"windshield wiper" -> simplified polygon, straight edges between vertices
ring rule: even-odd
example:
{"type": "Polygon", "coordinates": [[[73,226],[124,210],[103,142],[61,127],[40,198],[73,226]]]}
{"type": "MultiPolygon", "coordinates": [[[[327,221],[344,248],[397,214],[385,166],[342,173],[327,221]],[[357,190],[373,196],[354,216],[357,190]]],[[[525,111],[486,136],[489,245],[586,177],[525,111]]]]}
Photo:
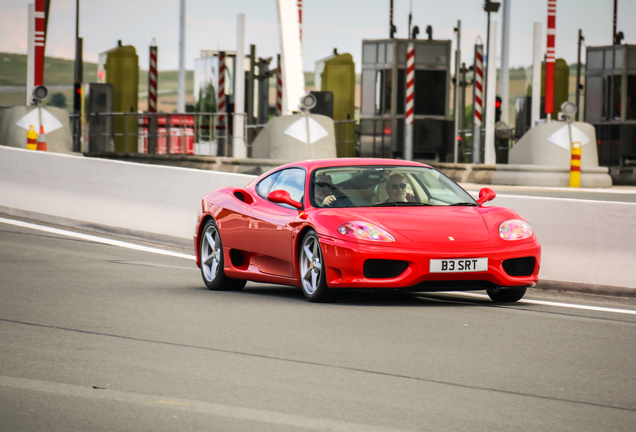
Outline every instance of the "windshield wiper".
{"type": "Polygon", "coordinates": [[[378,203],[374,205],[377,206],[406,206],[431,206],[431,204],[424,203],[418,202],[398,202],[392,201],[394,202],[388,202],[378,203]]]}
{"type": "Polygon", "coordinates": [[[462,202],[458,203],[450,204],[450,206],[478,206],[480,205],[476,203],[466,202],[462,202]]]}

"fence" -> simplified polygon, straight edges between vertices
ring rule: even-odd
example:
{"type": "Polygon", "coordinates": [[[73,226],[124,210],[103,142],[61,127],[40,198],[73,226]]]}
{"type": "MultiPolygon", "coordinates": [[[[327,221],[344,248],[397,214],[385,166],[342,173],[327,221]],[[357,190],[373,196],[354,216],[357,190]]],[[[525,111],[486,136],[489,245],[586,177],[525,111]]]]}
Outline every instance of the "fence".
{"type": "MultiPolygon", "coordinates": [[[[233,156],[233,116],[245,114],[195,113],[177,114],[153,113],[91,113],[85,123],[82,135],[82,151],[89,153],[118,152],[123,153],[172,154],[219,156],[233,156]]],[[[334,121],[334,129],[337,153],[338,157],[358,157],[358,132],[355,120],[334,121]]],[[[266,124],[244,125],[243,136],[247,144],[248,156],[251,156],[251,146],[256,136],[266,124]]],[[[73,121],[75,116],[71,114],[71,129],[73,121]]]]}
{"type": "MultiPolygon", "coordinates": [[[[174,154],[224,156],[231,156],[233,152],[233,120],[235,116],[244,114],[197,113],[177,114],[153,113],[91,113],[84,124],[82,150],[89,153],[111,152],[161,154],[174,154]]],[[[247,138],[247,127],[243,127],[243,139],[247,138]]]]}

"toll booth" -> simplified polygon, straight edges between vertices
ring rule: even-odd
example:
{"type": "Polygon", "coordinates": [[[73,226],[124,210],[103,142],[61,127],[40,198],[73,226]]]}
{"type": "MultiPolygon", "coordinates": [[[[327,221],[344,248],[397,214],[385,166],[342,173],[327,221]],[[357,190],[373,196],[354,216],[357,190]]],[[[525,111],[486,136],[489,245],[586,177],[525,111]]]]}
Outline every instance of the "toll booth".
{"type": "Polygon", "coordinates": [[[360,124],[360,144],[359,155],[365,157],[385,157],[394,158],[402,156],[404,146],[406,78],[406,60],[407,44],[413,41],[415,50],[413,153],[414,159],[424,159],[446,161],[447,156],[453,153],[454,122],[450,118],[451,40],[428,40],[384,39],[382,40],[363,40],[362,55],[360,124]]]}
{"type": "Polygon", "coordinates": [[[611,46],[588,47],[587,52],[585,78],[584,121],[595,126],[597,139],[599,164],[603,166],[613,167],[636,166],[636,45],[615,45],[611,46]]]}

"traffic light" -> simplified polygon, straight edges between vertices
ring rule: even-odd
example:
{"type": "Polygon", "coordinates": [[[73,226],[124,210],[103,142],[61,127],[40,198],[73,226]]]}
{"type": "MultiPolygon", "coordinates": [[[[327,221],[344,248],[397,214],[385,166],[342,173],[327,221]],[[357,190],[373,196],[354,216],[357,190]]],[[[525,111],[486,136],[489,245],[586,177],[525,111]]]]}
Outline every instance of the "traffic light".
{"type": "Polygon", "coordinates": [[[80,112],[81,108],[81,101],[82,93],[81,84],[77,79],[74,83],[74,94],[73,105],[74,113],[78,114],[80,112]]]}
{"type": "Polygon", "coordinates": [[[499,123],[501,120],[501,114],[502,110],[501,109],[502,101],[501,97],[497,96],[496,95],[495,106],[495,123],[499,123]]]}

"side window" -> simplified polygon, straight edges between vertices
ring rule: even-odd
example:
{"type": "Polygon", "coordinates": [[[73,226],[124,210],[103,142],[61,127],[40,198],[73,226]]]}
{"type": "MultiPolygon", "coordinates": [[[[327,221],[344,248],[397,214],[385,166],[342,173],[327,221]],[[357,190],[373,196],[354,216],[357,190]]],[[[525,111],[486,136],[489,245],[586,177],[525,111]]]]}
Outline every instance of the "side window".
{"type": "Polygon", "coordinates": [[[259,182],[256,188],[257,193],[262,197],[266,198],[270,191],[271,187],[273,183],[282,172],[278,171],[268,176],[259,182]]]}
{"type": "Polygon", "coordinates": [[[302,202],[304,196],[305,172],[303,169],[298,169],[294,168],[282,171],[271,187],[270,191],[280,190],[284,190],[288,192],[293,200],[300,202],[302,202]]]}

